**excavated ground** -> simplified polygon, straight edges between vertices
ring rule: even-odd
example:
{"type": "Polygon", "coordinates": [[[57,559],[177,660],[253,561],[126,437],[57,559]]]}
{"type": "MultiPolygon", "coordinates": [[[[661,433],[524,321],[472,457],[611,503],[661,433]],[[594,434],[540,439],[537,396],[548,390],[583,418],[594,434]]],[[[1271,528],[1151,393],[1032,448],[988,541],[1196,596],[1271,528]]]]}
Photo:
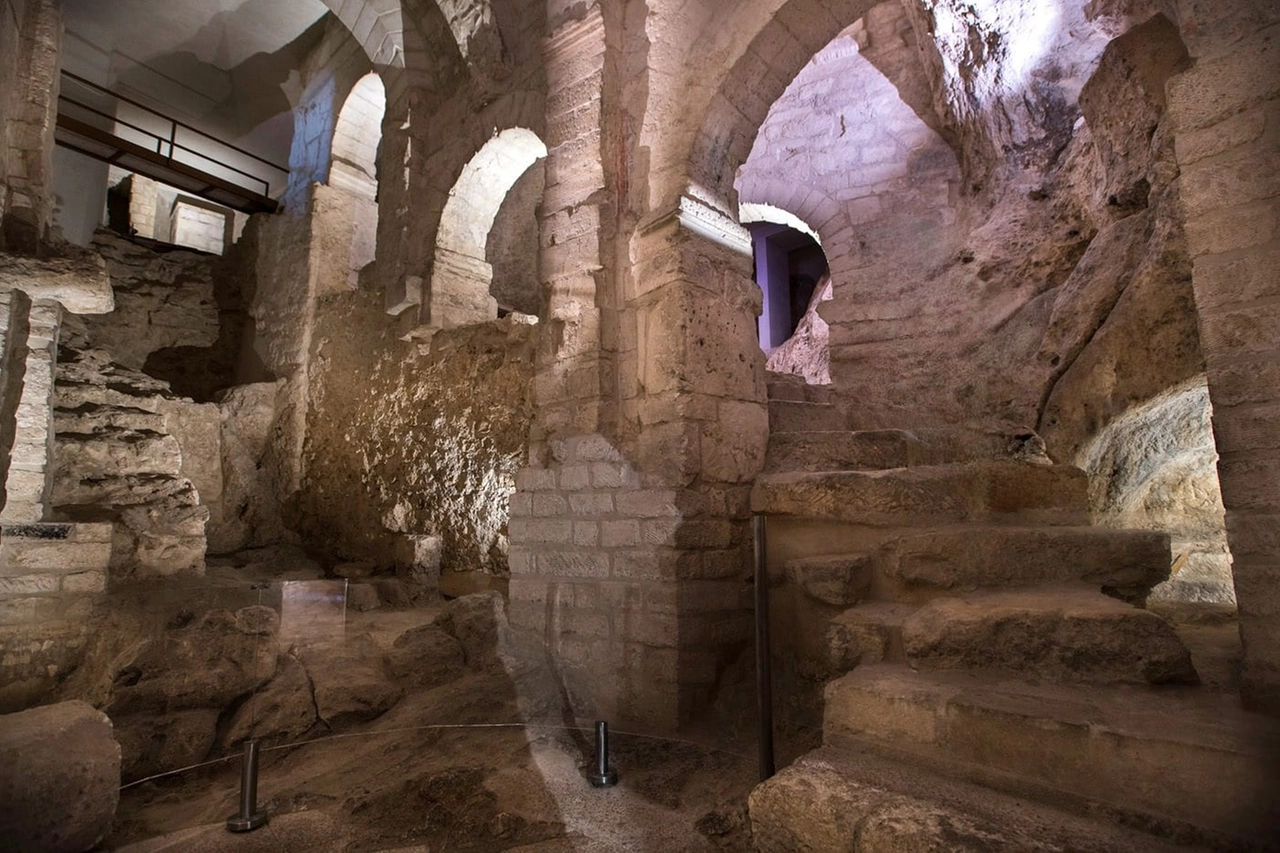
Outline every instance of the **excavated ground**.
{"type": "MultiPolygon", "coordinates": [[[[676,741],[612,731],[612,756],[622,779],[616,789],[594,790],[583,775],[595,759],[591,732],[564,724],[557,684],[539,667],[511,675],[504,671],[472,673],[440,687],[410,689],[392,709],[374,721],[320,736],[306,745],[263,750],[258,801],[270,814],[268,826],[248,835],[230,835],[223,823],[238,808],[239,759],[124,788],[114,828],[102,847],[122,851],[362,851],[385,850],[460,851],[701,851],[750,849],[745,799],[757,780],[753,743],[712,743],[712,736],[676,741]],[[537,719],[527,727],[502,725],[537,719]]],[[[435,618],[434,608],[354,614],[349,629],[387,638],[435,618]]]]}

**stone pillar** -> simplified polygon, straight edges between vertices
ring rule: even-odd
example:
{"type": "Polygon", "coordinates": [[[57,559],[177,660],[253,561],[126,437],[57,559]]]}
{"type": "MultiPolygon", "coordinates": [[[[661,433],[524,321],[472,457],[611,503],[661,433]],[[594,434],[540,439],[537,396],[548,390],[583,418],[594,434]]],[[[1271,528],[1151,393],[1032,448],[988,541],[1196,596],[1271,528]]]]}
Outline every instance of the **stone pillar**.
{"type": "Polygon", "coordinates": [[[762,358],[755,336],[760,291],[750,279],[750,244],[742,228],[687,198],[679,209],[652,221],[639,236],[635,256],[644,259],[622,312],[618,357],[624,442],[596,434],[550,439],[540,457],[518,477],[511,522],[511,621],[517,635],[545,643],[576,711],[670,731],[707,708],[732,662],[750,648],[750,546],[747,520],[750,483],[762,466],[768,431],[762,358]]]}
{"type": "Polygon", "coordinates": [[[597,5],[580,18],[566,22],[552,33],[545,47],[547,83],[547,182],[543,201],[541,261],[543,282],[549,289],[548,319],[538,357],[537,391],[539,426],[548,434],[590,434],[598,430],[601,395],[601,343],[597,285],[604,266],[601,259],[601,231],[605,208],[605,176],[601,155],[605,52],[604,20],[597,5]]]}
{"type": "Polygon", "coordinates": [[[1280,25],[1265,4],[1238,1],[1187,8],[1182,25],[1195,65],[1168,83],[1169,109],[1174,121],[1188,242],[1194,262],[1193,281],[1211,395],[1221,483],[1245,655],[1242,690],[1247,706],[1280,715],[1280,502],[1280,192],[1280,25]]]}
{"type": "MultiPolygon", "coordinates": [[[[43,520],[47,504],[49,461],[52,452],[53,426],[52,402],[58,333],[61,320],[61,306],[51,299],[28,302],[20,298],[10,298],[10,334],[15,337],[25,334],[23,342],[11,341],[13,360],[4,364],[3,371],[16,371],[17,377],[5,377],[0,381],[7,389],[20,380],[21,386],[12,415],[14,425],[13,438],[5,484],[5,504],[0,510],[0,521],[8,523],[31,523],[43,520]],[[26,307],[26,318],[17,316],[26,307]]],[[[10,412],[0,412],[7,423],[10,412]]]]}
{"type": "Polygon", "coordinates": [[[129,195],[129,224],[136,236],[152,239],[168,239],[168,234],[158,235],[156,219],[158,198],[158,185],[155,181],[140,175],[134,174],[127,179],[129,195]]]}
{"type": "Polygon", "coordinates": [[[7,54],[0,69],[6,84],[0,95],[0,130],[6,152],[0,163],[5,169],[0,176],[0,221],[3,225],[0,245],[26,252],[34,252],[39,242],[45,239],[52,220],[51,184],[53,135],[56,119],[62,27],[61,13],[56,0],[26,0],[13,5],[11,10],[19,15],[15,30],[7,7],[0,28],[0,51],[7,54]]]}

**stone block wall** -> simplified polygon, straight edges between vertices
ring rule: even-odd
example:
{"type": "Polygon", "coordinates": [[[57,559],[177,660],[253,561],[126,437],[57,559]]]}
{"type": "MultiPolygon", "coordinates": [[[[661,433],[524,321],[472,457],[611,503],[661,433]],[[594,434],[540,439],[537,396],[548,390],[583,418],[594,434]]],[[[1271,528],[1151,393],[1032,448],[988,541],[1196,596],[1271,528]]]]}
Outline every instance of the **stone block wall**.
{"type": "Polygon", "coordinates": [[[549,442],[545,466],[524,468],[518,476],[511,505],[510,618],[515,639],[549,651],[574,710],[584,718],[595,716],[661,729],[673,729],[710,703],[725,671],[749,643],[751,635],[749,600],[750,551],[743,546],[741,526],[719,514],[698,514],[697,495],[662,486],[655,478],[642,476],[602,435],[576,437],[549,442]]]}
{"type": "Polygon", "coordinates": [[[56,0],[5,0],[0,6],[0,78],[7,82],[0,97],[0,189],[0,247],[32,252],[39,241],[45,239],[52,220],[51,162],[58,87],[58,66],[62,37],[61,13],[56,0]]]}
{"type": "Polygon", "coordinates": [[[1196,24],[1187,43],[1195,66],[1170,80],[1167,93],[1176,131],[1175,141],[1188,241],[1193,262],[1193,285],[1207,367],[1222,490],[1245,655],[1242,690],[1249,706],[1280,714],[1280,525],[1280,420],[1280,334],[1277,330],[1275,301],[1280,292],[1280,165],[1275,154],[1280,137],[1280,19],[1268,4],[1229,2],[1211,5],[1184,2],[1183,15],[1196,24]]]}
{"type": "Polygon", "coordinates": [[[230,230],[229,211],[213,209],[209,206],[186,198],[177,198],[173,204],[170,216],[170,227],[169,242],[214,254],[222,254],[230,230]]]}
{"type": "Polygon", "coordinates": [[[48,507],[49,460],[52,454],[52,398],[59,326],[62,310],[59,304],[50,300],[29,300],[21,291],[4,294],[3,310],[7,314],[6,361],[0,368],[0,383],[5,391],[2,400],[6,407],[0,411],[5,437],[13,436],[7,450],[7,466],[4,488],[4,504],[0,511],[0,522],[29,523],[43,521],[48,507]]]}
{"type": "Polygon", "coordinates": [[[107,586],[108,563],[112,546],[112,530],[110,524],[0,524],[0,711],[9,712],[46,700],[53,686],[73,665],[87,640],[89,631],[88,617],[107,586]]]}

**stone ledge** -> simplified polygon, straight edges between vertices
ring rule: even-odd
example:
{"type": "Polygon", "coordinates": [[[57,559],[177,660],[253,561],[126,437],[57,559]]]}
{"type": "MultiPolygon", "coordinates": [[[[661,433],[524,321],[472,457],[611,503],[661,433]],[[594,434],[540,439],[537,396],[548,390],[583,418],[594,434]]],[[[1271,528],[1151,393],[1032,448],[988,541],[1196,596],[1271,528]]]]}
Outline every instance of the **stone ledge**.
{"type": "MultiPolygon", "coordinates": [[[[0,524],[0,578],[6,578],[8,587],[26,587],[30,592],[49,583],[33,580],[40,577],[51,578],[56,586],[58,576],[65,576],[66,588],[81,592],[98,592],[104,585],[111,553],[112,525],[108,523],[44,523],[0,524]],[[103,582],[91,577],[87,580],[82,576],[102,575],[103,582]]],[[[41,587],[40,592],[52,592],[41,587]]]]}
{"type": "Polygon", "coordinates": [[[42,258],[10,255],[0,256],[0,292],[18,290],[25,292],[34,300],[51,300],[59,302],[66,310],[78,314],[105,314],[115,309],[114,296],[103,257],[93,252],[79,251],[73,256],[42,258]]]}

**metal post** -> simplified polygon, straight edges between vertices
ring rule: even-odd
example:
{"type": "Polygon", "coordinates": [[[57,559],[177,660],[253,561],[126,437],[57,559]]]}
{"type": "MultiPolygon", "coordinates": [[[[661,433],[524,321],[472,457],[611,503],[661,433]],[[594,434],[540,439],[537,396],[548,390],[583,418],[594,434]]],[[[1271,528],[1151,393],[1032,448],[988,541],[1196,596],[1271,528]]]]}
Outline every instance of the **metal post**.
{"type": "Polygon", "coordinates": [[[608,724],[604,721],[596,721],[596,754],[597,760],[595,770],[588,775],[588,779],[594,787],[611,787],[617,784],[618,777],[617,770],[609,765],[608,724]]]}
{"type": "Polygon", "coordinates": [[[752,520],[754,555],[754,590],[757,690],[759,771],[761,781],[766,780],[776,773],[773,734],[773,714],[769,604],[769,582],[766,557],[766,516],[756,515],[752,520]]]}
{"type": "Polygon", "coordinates": [[[256,739],[245,740],[242,761],[240,811],[226,820],[227,829],[232,832],[247,832],[259,828],[267,823],[267,814],[265,810],[258,810],[256,803],[259,755],[259,745],[256,739]]]}

